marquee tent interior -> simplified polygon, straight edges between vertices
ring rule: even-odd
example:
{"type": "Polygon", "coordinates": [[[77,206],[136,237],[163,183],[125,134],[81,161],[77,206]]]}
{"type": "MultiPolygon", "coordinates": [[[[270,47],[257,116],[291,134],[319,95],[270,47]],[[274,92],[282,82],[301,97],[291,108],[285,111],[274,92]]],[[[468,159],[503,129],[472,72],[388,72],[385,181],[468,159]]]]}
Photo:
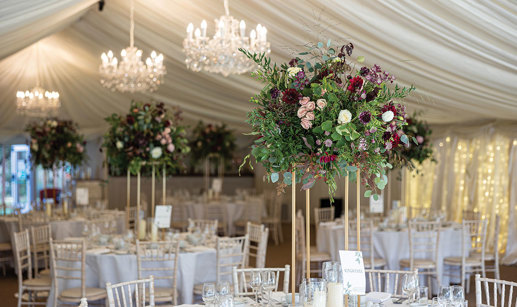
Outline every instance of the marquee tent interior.
{"type": "MultiPolygon", "coordinates": [[[[427,161],[418,167],[421,175],[405,170],[391,173],[385,208],[389,209],[393,200],[401,200],[416,208],[446,212],[450,219],[461,223],[463,210],[474,210],[488,221],[487,247],[493,248],[498,237],[502,263],[506,265],[517,263],[517,51],[517,3],[512,1],[404,1],[318,0],[254,1],[234,0],[229,2],[230,15],[245,20],[250,28],[259,23],[267,27],[273,62],[289,62],[307,42],[332,40],[340,44],[354,42],[354,55],[365,55],[365,65],[381,64],[382,68],[396,76],[398,85],[416,87],[416,91],[404,100],[409,113],[416,112],[431,125],[435,162],[427,161]],[[497,234],[495,223],[497,215],[501,218],[501,231],[497,234]]],[[[105,0],[101,11],[97,0],[0,0],[0,135],[0,145],[26,144],[29,138],[24,129],[31,119],[16,112],[16,91],[33,88],[37,81],[46,89],[59,91],[62,106],[58,117],[75,121],[87,140],[88,164],[93,170],[92,177],[109,181],[103,168],[103,155],[98,150],[108,126],[105,119],[109,114],[127,112],[131,100],[164,102],[166,106],[179,107],[187,125],[194,125],[200,120],[210,123],[223,123],[236,132],[239,154],[246,155],[253,140],[243,134],[250,130],[245,115],[254,107],[248,100],[264,86],[248,74],[224,76],[205,72],[193,72],[186,67],[182,44],[188,23],[198,24],[207,19],[209,35],[214,28],[214,19],[224,14],[223,1],[189,0],[135,0],[135,45],[147,55],[153,50],[163,54],[167,73],[157,92],[121,93],[104,88],[99,81],[100,55],[108,50],[118,52],[129,45],[129,0],[105,0]]],[[[106,199],[125,202],[125,178],[113,178],[106,199]]],[[[273,190],[272,184],[263,181],[264,170],[258,166],[250,183],[258,191],[273,190]]],[[[313,189],[311,204],[317,207],[328,190],[319,182],[313,189]]],[[[304,192],[297,191],[297,207],[304,208],[304,192]]],[[[291,204],[291,194],[286,192],[283,203],[291,204]]],[[[108,204],[110,208],[123,209],[124,205],[108,204]]],[[[335,197],[344,198],[344,191],[338,190],[335,197]]],[[[368,199],[364,198],[361,205],[368,206],[368,199]]]]}

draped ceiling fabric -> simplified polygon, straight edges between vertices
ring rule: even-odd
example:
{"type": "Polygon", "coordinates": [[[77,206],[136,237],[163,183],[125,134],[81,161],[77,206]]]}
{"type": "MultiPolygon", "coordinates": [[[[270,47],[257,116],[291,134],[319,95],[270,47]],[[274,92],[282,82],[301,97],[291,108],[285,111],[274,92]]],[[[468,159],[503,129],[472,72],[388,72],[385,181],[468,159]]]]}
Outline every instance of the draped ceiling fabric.
{"type": "MultiPolygon", "coordinates": [[[[286,61],[308,41],[332,39],[341,43],[352,41],[356,47],[354,55],[365,55],[368,66],[377,63],[396,76],[402,85],[414,84],[418,90],[407,100],[410,110],[422,110],[429,123],[446,123],[487,119],[515,120],[517,114],[517,3],[504,1],[340,1],[336,0],[320,1],[252,1],[230,0],[230,14],[246,21],[249,29],[259,23],[267,25],[273,60],[286,61]]],[[[185,68],[182,46],[186,26],[190,21],[197,25],[205,18],[209,23],[209,34],[213,34],[214,26],[212,21],[224,12],[222,1],[186,0],[136,0],[135,18],[136,22],[135,43],[147,57],[152,49],[163,53],[168,73],[162,86],[153,94],[124,94],[111,92],[100,85],[98,71],[101,53],[110,49],[117,53],[129,44],[128,0],[106,0],[104,11],[99,12],[93,0],[2,0],[0,13],[0,141],[21,134],[26,119],[15,114],[15,94],[17,90],[32,88],[36,82],[36,68],[40,66],[41,84],[44,88],[60,91],[64,117],[74,119],[86,134],[101,134],[107,126],[103,120],[109,113],[126,111],[131,99],[153,99],[181,107],[187,121],[202,120],[225,123],[239,131],[246,131],[245,114],[252,106],[248,101],[262,86],[248,75],[224,77],[205,73],[191,72],[185,68]],[[39,65],[34,54],[41,53],[39,65]],[[44,35],[39,44],[32,44],[44,35]]]]}

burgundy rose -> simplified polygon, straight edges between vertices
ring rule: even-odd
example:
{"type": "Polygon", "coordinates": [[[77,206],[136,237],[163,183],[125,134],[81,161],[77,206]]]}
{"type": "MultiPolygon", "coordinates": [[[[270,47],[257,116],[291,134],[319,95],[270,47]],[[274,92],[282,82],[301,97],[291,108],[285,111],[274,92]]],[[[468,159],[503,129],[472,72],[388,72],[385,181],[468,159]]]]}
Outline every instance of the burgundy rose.
{"type": "Polygon", "coordinates": [[[386,131],[385,133],[384,131],[383,137],[382,137],[385,142],[389,140],[391,137],[391,133],[386,131]]]}
{"type": "Polygon", "coordinates": [[[289,63],[290,66],[293,67],[297,66],[298,64],[299,59],[298,58],[294,58],[290,60],[289,63]]]}
{"type": "Polygon", "coordinates": [[[366,102],[368,102],[374,100],[377,96],[380,89],[380,87],[375,87],[373,90],[366,94],[366,99],[365,97],[366,102]]]}
{"type": "Polygon", "coordinates": [[[129,115],[127,115],[126,120],[129,125],[135,124],[134,123],[135,121],[133,116],[129,115]]]}
{"type": "Polygon", "coordinates": [[[287,104],[289,104],[293,105],[298,103],[302,96],[299,92],[294,89],[288,89],[283,92],[283,94],[282,101],[287,104]]]}
{"type": "Polygon", "coordinates": [[[392,136],[393,140],[392,142],[393,146],[394,147],[400,144],[401,140],[400,142],[400,136],[396,133],[395,132],[392,136]]]}
{"type": "Polygon", "coordinates": [[[360,89],[362,89],[361,88],[363,84],[363,79],[359,76],[353,77],[350,81],[349,85],[347,89],[349,91],[354,92],[360,89]]]}
{"type": "Polygon", "coordinates": [[[392,111],[395,117],[397,115],[397,111],[395,106],[394,105],[390,103],[390,104],[385,105],[383,106],[381,114],[382,114],[388,111],[392,111]]]}

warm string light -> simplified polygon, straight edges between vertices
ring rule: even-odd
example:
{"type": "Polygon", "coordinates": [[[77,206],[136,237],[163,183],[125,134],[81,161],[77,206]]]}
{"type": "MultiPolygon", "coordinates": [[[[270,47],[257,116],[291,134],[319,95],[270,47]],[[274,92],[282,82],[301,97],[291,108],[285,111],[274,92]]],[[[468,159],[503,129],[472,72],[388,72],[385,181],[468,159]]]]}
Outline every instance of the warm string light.
{"type": "Polygon", "coordinates": [[[196,72],[203,71],[214,73],[219,73],[225,76],[232,74],[240,74],[251,71],[256,68],[255,63],[249,59],[237,49],[242,48],[254,53],[270,53],[270,45],[267,41],[267,28],[259,24],[246,37],[246,24],[244,20],[238,20],[229,14],[228,1],[224,0],[224,5],[226,14],[215,20],[216,31],[212,38],[207,37],[207,21],[203,20],[200,27],[195,29],[193,24],[189,23],[187,27],[187,36],[183,42],[183,46],[186,57],[185,62],[188,68],[196,72]]]}
{"type": "Polygon", "coordinates": [[[101,58],[102,62],[99,68],[101,78],[100,82],[104,87],[123,92],[136,92],[155,91],[163,81],[163,77],[166,73],[166,69],[163,63],[163,54],[157,54],[154,50],[144,63],[141,59],[143,51],[134,46],[134,5],[133,0],[130,1],[130,46],[121,51],[121,59],[120,63],[111,50],[106,53],[102,53],[101,58]]]}
{"type": "MultiPolygon", "coordinates": [[[[499,248],[504,251],[507,238],[508,218],[507,213],[509,208],[508,197],[508,186],[509,178],[508,169],[510,145],[517,146],[517,141],[500,135],[497,135],[488,139],[477,138],[472,140],[459,139],[456,144],[448,137],[436,142],[435,158],[440,162],[434,163],[426,161],[419,168],[421,175],[411,177],[411,173],[406,173],[406,178],[411,178],[406,185],[406,198],[412,207],[421,208],[430,208],[433,202],[438,201],[442,206],[441,210],[450,213],[449,219],[461,222],[462,210],[473,210],[480,213],[482,217],[488,219],[488,227],[487,238],[492,238],[497,235],[500,243],[499,248]],[[450,177],[446,168],[440,167],[440,163],[450,163],[455,176],[450,177]],[[498,234],[494,233],[496,215],[500,215],[500,224],[501,230],[498,234]],[[434,201],[432,190],[438,188],[440,192],[434,201]],[[453,177],[454,182],[447,182],[453,177]],[[444,173],[437,173],[442,169],[444,173]],[[452,161],[448,162],[449,157],[452,161]]],[[[488,239],[487,248],[492,248],[493,240],[488,239]]]]}

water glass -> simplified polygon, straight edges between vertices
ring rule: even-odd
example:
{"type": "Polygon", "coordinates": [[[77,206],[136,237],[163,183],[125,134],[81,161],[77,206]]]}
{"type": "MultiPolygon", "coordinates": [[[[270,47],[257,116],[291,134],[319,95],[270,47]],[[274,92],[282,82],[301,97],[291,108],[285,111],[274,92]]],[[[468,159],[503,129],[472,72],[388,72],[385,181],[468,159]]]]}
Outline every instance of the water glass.
{"type": "Polygon", "coordinates": [[[451,291],[451,287],[449,286],[443,286],[440,288],[440,292],[438,297],[443,300],[449,302],[451,301],[451,295],[452,297],[451,291]]]}
{"type": "Polygon", "coordinates": [[[423,286],[419,286],[421,287],[418,287],[418,298],[420,303],[427,303],[428,301],[428,287],[423,286]]]}
{"type": "Polygon", "coordinates": [[[326,287],[327,283],[324,279],[314,278],[304,279],[300,287],[300,298],[302,303],[304,307],[326,307],[326,287]]]}
{"type": "Polygon", "coordinates": [[[342,283],[342,271],[340,262],[326,261],[328,262],[324,262],[322,266],[323,278],[327,283],[342,283]]]}
{"type": "Polygon", "coordinates": [[[409,303],[411,303],[415,301],[415,297],[417,293],[418,289],[418,280],[416,276],[412,274],[407,274],[403,276],[402,290],[404,294],[404,295],[408,297],[409,303]]]}
{"type": "Polygon", "coordinates": [[[451,289],[451,300],[456,303],[463,303],[465,300],[463,287],[459,286],[452,286],[451,289]]]}
{"type": "Polygon", "coordinates": [[[445,301],[444,301],[438,297],[434,297],[432,300],[432,302],[431,306],[434,307],[446,307],[446,305],[445,301]]]}
{"type": "Polygon", "coordinates": [[[262,275],[262,289],[267,292],[268,296],[268,305],[270,305],[271,301],[271,293],[276,287],[276,273],[273,271],[264,271],[262,275]]]}
{"type": "Polygon", "coordinates": [[[203,302],[207,305],[214,303],[216,299],[216,288],[214,283],[204,283],[203,286],[202,298],[203,302]]]}
{"type": "Polygon", "coordinates": [[[219,283],[218,282],[217,288],[219,296],[223,297],[224,296],[228,296],[230,293],[230,283],[227,281],[223,281],[219,283]]]}

